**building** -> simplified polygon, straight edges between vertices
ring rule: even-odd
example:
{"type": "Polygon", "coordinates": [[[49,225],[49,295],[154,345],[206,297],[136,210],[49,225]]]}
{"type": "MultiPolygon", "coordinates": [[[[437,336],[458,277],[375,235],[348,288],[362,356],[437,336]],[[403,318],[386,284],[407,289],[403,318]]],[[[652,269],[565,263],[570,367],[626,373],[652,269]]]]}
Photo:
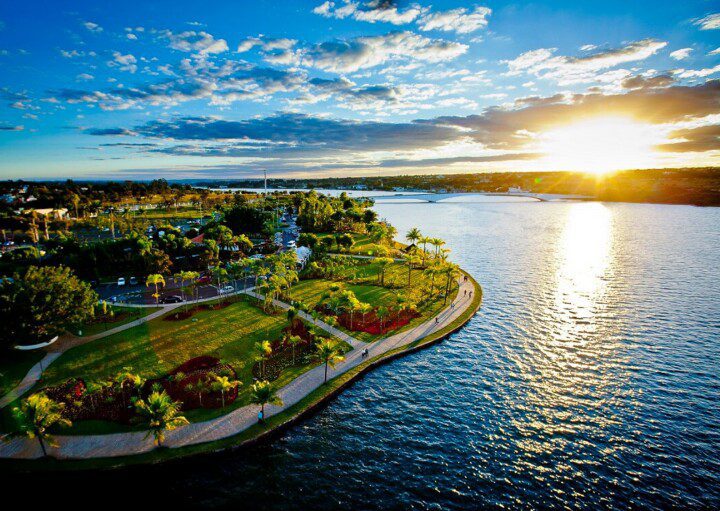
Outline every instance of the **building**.
{"type": "Polygon", "coordinates": [[[296,254],[298,267],[301,269],[305,267],[309,260],[312,254],[312,250],[309,247],[302,246],[294,248],[296,254]]]}
{"type": "Polygon", "coordinates": [[[40,216],[46,217],[57,220],[63,219],[68,217],[68,210],[65,208],[53,209],[55,208],[41,208],[33,210],[40,216]]]}

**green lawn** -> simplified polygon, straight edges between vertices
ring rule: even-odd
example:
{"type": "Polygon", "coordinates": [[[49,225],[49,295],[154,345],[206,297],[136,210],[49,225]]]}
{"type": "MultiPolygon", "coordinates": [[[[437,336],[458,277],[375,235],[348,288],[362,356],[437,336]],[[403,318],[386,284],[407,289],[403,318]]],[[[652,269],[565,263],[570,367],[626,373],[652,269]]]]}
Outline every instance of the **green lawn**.
{"type": "MultiPolygon", "coordinates": [[[[373,256],[377,254],[378,245],[372,242],[366,234],[350,233],[353,238],[354,242],[353,246],[346,252],[335,244],[331,247],[330,251],[335,252],[343,252],[356,255],[368,255],[373,256]]],[[[382,247],[392,252],[403,247],[396,242],[394,247],[382,247]]],[[[332,234],[317,234],[318,238],[320,239],[332,236],[332,234]]],[[[389,255],[397,255],[396,253],[392,253],[389,255]]]]}
{"type": "MultiPolygon", "coordinates": [[[[347,271],[346,275],[353,276],[353,283],[344,283],[345,288],[352,291],[360,301],[368,303],[375,307],[383,305],[388,306],[395,304],[395,297],[406,288],[408,275],[407,266],[402,263],[393,263],[386,268],[385,285],[393,284],[393,289],[377,285],[378,264],[357,260],[358,264],[347,271]]],[[[334,281],[322,279],[309,279],[300,282],[291,288],[291,295],[294,300],[301,301],[311,308],[317,305],[323,295],[334,281]]],[[[391,335],[411,328],[433,317],[446,307],[456,296],[457,289],[455,286],[445,305],[441,297],[418,309],[421,315],[402,327],[385,335],[391,335]]],[[[411,288],[417,288],[427,283],[429,279],[419,270],[414,270],[411,274],[411,288]]],[[[383,337],[364,332],[350,331],[339,326],[343,330],[357,339],[367,342],[383,337]]],[[[435,286],[444,285],[444,279],[438,277],[435,286]]]]}
{"type": "MultiPolygon", "coordinates": [[[[99,339],[67,351],[46,369],[42,383],[31,391],[36,392],[43,387],[57,384],[75,376],[87,380],[98,380],[112,376],[128,365],[145,378],[161,376],[189,359],[202,355],[216,356],[234,367],[242,384],[236,401],[224,409],[200,409],[187,412],[186,417],[191,421],[201,421],[225,414],[231,410],[249,403],[250,388],[253,382],[251,349],[256,341],[273,340],[279,337],[287,322],[284,312],[274,316],[266,314],[253,305],[244,301],[238,301],[223,309],[212,311],[200,311],[187,320],[169,321],[159,318],[104,338],[99,339]]],[[[85,421],[62,433],[71,434],[106,433],[129,430],[128,426],[100,421],[85,421]]],[[[317,364],[310,363],[285,369],[274,383],[279,388],[317,364]]],[[[343,342],[343,349],[348,350],[350,346],[343,342]]]]}
{"type": "Polygon", "coordinates": [[[74,335],[81,331],[83,337],[94,335],[111,329],[131,322],[146,316],[160,309],[160,307],[136,307],[112,306],[117,318],[113,321],[109,321],[105,322],[101,321],[87,324],[72,328],[71,331],[74,335]]]}
{"type": "Polygon", "coordinates": [[[29,351],[22,351],[14,350],[2,354],[0,357],[0,396],[4,395],[18,384],[31,368],[44,357],[45,351],[41,350],[29,351]]]}

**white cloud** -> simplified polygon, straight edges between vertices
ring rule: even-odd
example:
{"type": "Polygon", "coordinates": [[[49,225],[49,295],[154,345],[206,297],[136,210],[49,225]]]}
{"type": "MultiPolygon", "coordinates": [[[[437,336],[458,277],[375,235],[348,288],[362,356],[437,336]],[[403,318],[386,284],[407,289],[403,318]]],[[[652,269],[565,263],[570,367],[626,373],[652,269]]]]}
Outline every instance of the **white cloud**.
{"type": "Polygon", "coordinates": [[[672,72],[681,78],[703,78],[711,75],[720,72],[720,64],[712,68],[708,68],[697,70],[687,70],[683,69],[675,70],[672,72]]]}
{"type": "Polygon", "coordinates": [[[708,55],[712,56],[720,54],[720,47],[716,48],[716,49],[709,52],[708,55]]]}
{"type": "Polygon", "coordinates": [[[89,31],[94,33],[98,33],[103,31],[103,28],[96,23],[88,21],[84,22],[83,21],[83,26],[89,31]]]}
{"type": "Polygon", "coordinates": [[[170,42],[169,46],[174,49],[186,52],[193,52],[202,55],[222,53],[228,50],[227,42],[223,39],[216,39],[209,33],[202,31],[187,31],[177,34],[167,30],[162,32],[162,35],[167,38],[170,42]]]}
{"type": "Polygon", "coordinates": [[[421,7],[415,4],[411,5],[407,9],[400,11],[393,3],[380,0],[373,0],[365,2],[355,2],[351,0],[345,0],[344,4],[337,8],[336,3],[331,1],[327,1],[314,8],[312,12],[319,15],[329,18],[344,19],[350,17],[356,20],[373,23],[378,22],[385,22],[397,25],[407,24],[415,20],[423,11],[421,7]]]}
{"type": "Polygon", "coordinates": [[[83,73],[76,76],[76,80],[83,81],[90,81],[94,79],[94,76],[90,74],[86,73],[83,73]]]}
{"type": "Polygon", "coordinates": [[[543,48],[529,51],[522,54],[515,59],[505,62],[508,66],[510,75],[516,75],[525,72],[542,78],[555,80],[562,85],[595,81],[605,75],[598,75],[600,71],[614,67],[620,64],[643,60],[653,55],[666,46],[666,42],[649,39],[639,40],[623,47],[604,51],[581,57],[555,56],[556,48],[543,48]]]}
{"type": "Polygon", "coordinates": [[[597,46],[592,44],[587,44],[580,47],[581,52],[582,51],[591,51],[597,48],[597,46]]]}
{"type": "Polygon", "coordinates": [[[393,32],[385,35],[360,37],[349,40],[339,40],[318,44],[308,50],[304,56],[307,63],[323,70],[335,72],[354,72],[360,69],[373,67],[395,59],[410,59],[431,62],[438,62],[453,59],[467,51],[468,46],[460,43],[436,39],[432,39],[410,32],[393,32]]]}
{"type": "Polygon", "coordinates": [[[127,39],[133,40],[137,40],[137,35],[133,33],[129,33],[127,34],[126,35],[127,39]]]}
{"type": "Polygon", "coordinates": [[[461,8],[440,12],[429,13],[422,16],[418,22],[420,29],[424,31],[436,30],[447,31],[454,31],[458,33],[469,33],[484,28],[489,24],[487,18],[493,11],[489,8],[481,6],[475,6],[474,10],[471,11],[465,8],[461,8]]]}
{"type": "Polygon", "coordinates": [[[108,62],[108,66],[113,67],[119,67],[119,69],[123,71],[127,71],[134,74],[137,70],[137,60],[132,54],[128,54],[124,55],[117,51],[113,51],[113,60],[108,62]]]}
{"type": "Polygon", "coordinates": [[[674,51],[670,53],[670,57],[676,60],[683,60],[689,57],[689,56],[693,49],[688,47],[689,48],[684,48],[674,51]]]}
{"type": "Polygon", "coordinates": [[[720,13],[714,13],[699,19],[695,20],[694,24],[700,26],[701,30],[707,30],[720,29],[720,13]]]}

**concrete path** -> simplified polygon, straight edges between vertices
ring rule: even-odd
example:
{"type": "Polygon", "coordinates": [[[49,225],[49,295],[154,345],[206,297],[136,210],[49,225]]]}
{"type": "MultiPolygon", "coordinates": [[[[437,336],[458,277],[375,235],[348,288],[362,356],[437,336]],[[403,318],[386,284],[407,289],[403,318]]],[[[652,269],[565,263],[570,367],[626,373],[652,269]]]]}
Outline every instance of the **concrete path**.
{"type": "MultiPolygon", "coordinates": [[[[333,378],[357,366],[364,361],[362,351],[367,347],[370,359],[399,347],[410,344],[443,328],[464,312],[471,305],[472,299],[462,293],[474,291],[473,283],[460,280],[458,298],[454,307],[447,307],[437,316],[438,322],[433,318],[411,329],[368,344],[357,341],[353,343],[354,349],[346,354],[345,361],[328,370],[328,379],[333,378]]],[[[59,447],[48,448],[52,456],[62,459],[85,459],[103,457],[113,457],[144,453],[154,449],[153,440],[143,432],[130,432],[104,435],[56,436],[59,447]]],[[[257,422],[258,406],[247,405],[215,419],[187,425],[167,433],[165,445],[169,447],[179,447],[217,440],[238,434],[257,422]]],[[[266,406],[266,417],[272,416],[292,406],[324,383],[324,365],[319,365],[301,375],[277,391],[284,404],[280,406],[266,406]]],[[[0,445],[0,458],[32,459],[41,457],[42,453],[37,441],[25,437],[5,438],[0,445]]]]}

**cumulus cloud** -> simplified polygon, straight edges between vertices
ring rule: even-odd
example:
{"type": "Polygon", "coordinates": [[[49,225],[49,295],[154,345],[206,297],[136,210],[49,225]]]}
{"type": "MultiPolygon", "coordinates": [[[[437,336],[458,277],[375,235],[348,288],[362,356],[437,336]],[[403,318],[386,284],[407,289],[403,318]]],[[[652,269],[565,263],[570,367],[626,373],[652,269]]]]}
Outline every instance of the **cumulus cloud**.
{"type": "Polygon", "coordinates": [[[693,49],[691,48],[683,48],[678,50],[677,50],[670,53],[670,57],[674,59],[679,61],[688,58],[693,49]]]}
{"type": "Polygon", "coordinates": [[[310,48],[304,53],[304,59],[308,64],[323,70],[341,73],[354,72],[360,69],[369,68],[383,64],[390,60],[416,60],[430,62],[438,62],[453,59],[466,52],[469,47],[460,43],[436,39],[431,39],[412,32],[404,31],[391,33],[384,35],[360,37],[348,40],[338,40],[321,43],[310,48]]]}
{"type": "Polygon", "coordinates": [[[99,33],[103,31],[102,27],[96,23],[88,21],[84,21],[86,22],[83,22],[83,26],[89,31],[95,33],[99,33]]]}
{"type": "Polygon", "coordinates": [[[716,151],[720,150],[720,125],[716,124],[692,128],[682,129],[673,131],[669,135],[670,142],[657,147],[659,150],[667,152],[697,152],[716,151]]]}
{"type": "Polygon", "coordinates": [[[88,73],[81,73],[76,76],[76,80],[83,81],[92,81],[94,78],[94,76],[88,73]]]}
{"type": "Polygon", "coordinates": [[[528,51],[514,59],[506,62],[511,75],[525,72],[541,78],[553,79],[562,84],[580,83],[594,81],[598,79],[600,71],[614,67],[621,64],[644,60],[655,54],[667,45],[666,42],[650,39],[639,40],[622,47],[604,51],[580,57],[555,56],[556,48],[544,48],[528,51]]]}
{"type": "Polygon", "coordinates": [[[647,77],[641,75],[631,76],[622,81],[622,87],[626,89],[659,88],[668,86],[673,84],[676,80],[669,74],[662,74],[660,75],[647,77]]]}
{"type": "Polygon", "coordinates": [[[488,24],[488,18],[492,11],[489,7],[476,6],[472,11],[466,8],[461,8],[440,12],[428,13],[422,16],[418,23],[419,28],[424,31],[436,30],[445,31],[453,31],[459,33],[470,33],[480,29],[485,28],[488,24]]]}
{"type": "Polygon", "coordinates": [[[161,31],[161,35],[169,41],[170,48],[185,52],[191,52],[200,55],[216,54],[224,52],[228,50],[227,42],[223,39],[216,39],[210,34],[204,31],[186,31],[179,33],[174,33],[169,30],[161,31]]]}
{"type": "Polygon", "coordinates": [[[313,13],[326,17],[339,19],[352,18],[359,21],[364,21],[372,23],[379,22],[385,22],[397,25],[407,24],[415,20],[424,10],[415,3],[403,10],[399,10],[395,2],[387,0],[373,0],[365,2],[355,2],[351,0],[346,0],[341,6],[332,1],[327,1],[319,5],[313,9],[313,13]]]}
{"type": "Polygon", "coordinates": [[[696,70],[687,70],[683,69],[675,70],[674,73],[680,78],[703,78],[720,72],[720,64],[711,68],[707,68],[696,70]]]}
{"type": "Polygon", "coordinates": [[[699,19],[695,20],[694,24],[700,26],[700,30],[709,30],[720,29],[720,13],[714,13],[699,19]]]}
{"type": "Polygon", "coordinates": [[[131,54],[126,54],[124,55],[117,51],[112,52],[113,59],[106,64],[111,67],[118,67],[122,71],[126,71],[134,74],[137,70],[137,59],[131,54]]]}

